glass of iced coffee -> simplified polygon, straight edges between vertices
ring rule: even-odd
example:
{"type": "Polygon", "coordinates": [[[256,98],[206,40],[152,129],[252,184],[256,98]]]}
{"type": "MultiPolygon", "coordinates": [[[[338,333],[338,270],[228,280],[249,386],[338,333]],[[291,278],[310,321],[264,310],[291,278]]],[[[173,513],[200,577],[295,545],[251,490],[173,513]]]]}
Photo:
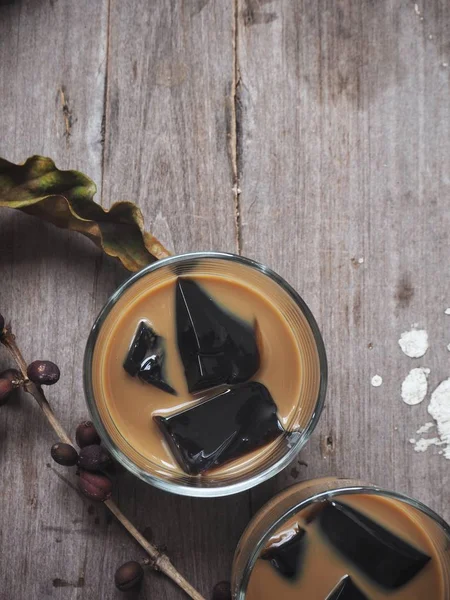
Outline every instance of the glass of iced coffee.
{"type": "Polygon", "coordinates": [[[116,459],[142,479],[162,489],[189,496],[221,496],[245,490],[269,478],[288,465],[308,439],[318,420],[324,401],[327,372],[325,351],[318,327],[308,307],[291,286],[271,270],[251,260],[230,254],[210,252],[186,254],[162,260],[142,270],[123,284],[108,301],[93,327],[86,349],[84,372],[85,393],[92,417],[106,445],[116,459]]]}
{"type": "Polygon", "coordinates": [[[244,533],[236,551],[233,568],[233,599],[238,600],[300,600],[450,600],[450,527],[433,511],[421,503],[406,496],[355,481],[331,478],[306,482],[290,487],[270,501],[253,519],[244,533]]]}

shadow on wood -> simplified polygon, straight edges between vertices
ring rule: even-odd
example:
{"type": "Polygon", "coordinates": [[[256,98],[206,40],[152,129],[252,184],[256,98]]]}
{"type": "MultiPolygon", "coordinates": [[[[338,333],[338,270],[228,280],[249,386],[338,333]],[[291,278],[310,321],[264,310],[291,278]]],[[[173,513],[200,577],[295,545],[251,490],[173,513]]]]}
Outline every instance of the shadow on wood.
{"type": "MultiPolygon", "coordinates": [[[[0,209],[0,266],[26,263],[30,264],[37,263],[51,265],[53,261],[65,262],[70,271],[79,271],[86,270],[87,274],[91,275],[93,264],[96,272],[107,271],[111,274],[117,288],[130,274],[118,261],[106,255],[94,244],[80,234],[59,229],[36,218],[10,209],[0,209]]],[[[108,294],[113,292],[114,288],[106,290],[108,294]]]]}

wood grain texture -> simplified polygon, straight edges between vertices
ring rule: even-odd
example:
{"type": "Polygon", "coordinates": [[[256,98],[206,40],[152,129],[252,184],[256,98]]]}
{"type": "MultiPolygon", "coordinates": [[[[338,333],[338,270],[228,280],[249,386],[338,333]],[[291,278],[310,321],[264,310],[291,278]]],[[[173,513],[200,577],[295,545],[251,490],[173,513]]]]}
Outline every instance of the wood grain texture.
{"type": "Polygon", "coordinates": [[[239,0],[238,55],[240,80],[238,96],[240,118],[239,177],[243,253],[266,262],[292,282],[313,310],[322,329],[328,353],[330,370],[327,402],[320,426],[300,456],[301,462],[253,493],[254,509],[285,484],[307,477],[331,474],[361,478],[417,496],[449,519],[450,507],[448,501],[449,466],[436,447],[418,455],[408,441],[428,418],[426,403],[413,407],[405,406],[400,397],[401,382],[413,366],[430,366],[430,388],[449,375],[448,358],[449,323],[444,313],[450,297],[450,284],[448,279],[450,162],[450,88],[449,3],[436,0],[423,5],[408,1],[311,2],[239,0]],[[401,353],[397,340],[415,322],[429,330],[431,348],[423,359],[412,360],[401,353]],[[383,386],[374,389],[370,382],[374,374],[383,376],[383,386]]]}
{"type": "MultiPolygon", "coordinates": [[[[199,1],[181,5],[177,2],[74,2],[56,1],[20,2],[0,10],[0,72],[2,109],[0,113],[0,155],[19,161],[36,152],[54,157],[59,167],[82,169],[99,184],[99,194],[106,206],[118,199],[132,199],[141,205],[148,225],[175,251],[215,248],[232,251],[235,247],[234,211],[229,147],[233,6],[199,1]]],[[[26,397],[0,412],[0,469],[2,476],[0,523],[0,600],[39,598],[90,599],[123,597],[113,586],[114,569],[126,560],[143,557],[143,553],[105,511],[84,501],[61,478],[75,484],[75,475],[50,464],[49,449],[55,438],[35,406],[26,397]]],[[[89,328],[106,298],[127,274],[87,242],[10,211],[0,211],[1,310],[12,321],[26,358],[51,358],[61,366],[62,380],[48,396],[69,431],[86,415],[81,382],[82,355],[89,328]]],[[[173,497],[148,487],[120,470],[116,481],[116,501],[136,526],[160,546],[164,545],[177,568],[208,597],[214,582],[228,577],[235,544],[249,517],[249,494],[244,494],[237,500],[200,501],[173,497]]],[[[184,598],[164,577],[148,574],[140,598],[184,598]]],[[[2,352],[0,367],[9,365],[2,352]]]]}
{"type": "MultiPolygon", "coordinates": [[[[234,547],[250,513],[284,485],[309,477],[331,474],[359,477],[418,496],[449,520],[447,461],[434,448],[417,455],[408,441],[428,418],[425,404],[408,408],[400,399],[401,381],[413,366],[430,366],[430,388],[449,375],[448,364],[450,285],[448,277],[450,162],[450,8],[446,0],[433,0],[423,5],[405,0],[360,1],[234,0],[146,1],[20,0],[0,8],[0,155],[17,162],[36,152],[53,157],[60,168],[79,168],[95,179],[105,206],[120,198],[138,201],[150,229],[174,252],[205,249],[235,250],[239,239],[243,253],[271,265],[298,289],[315,314],[323,332],[330,362],[329,393],[321,423],[296,463],[278,477],[250,493],[215,501],[178,498],[152,489],[119,470],[115,498],[129,519],[155,543],[165,545],[175,565],[207,598],[215,581],[228,578],[234,547]],[[423,360],[410,360],[398,348],[399,334],[417,322],[429,331],[431,348],[423,360]],[[375,372],[383,377],[383,386],[375,389],[369,383],[375,372]]],[[[102,508],[83,501],[61,477],[74,484],[74,474],[50,465],[49,449],[55,438],[37,409],[27,397],[0,410],[0,600],[121,598],[112,586],[113,571],[124,561],[143,557],[138,547],[102,508]]],[[[25,216],[0,211],[0,310],[12,321],[27,359],[51,358],[61,366],[62,380],[48,395],[68,431],[86,414],[81,382],[81,364],[86,337],[96,313],[126,273],[79,236],[68,235],[25,216]]],[[[162,577],[148,573],[140,598],[176,599],[184,596],[162,577]]],[[[0,369],[9,365],[4,354],[0,354],[0,369]]]]}
{"type": "MultiPolygon", "coordinates": [[[[0,8],[0,155],[19,162],[35,152],[53,157],[60,168],[79,168],[101,183],[103,101],[105,84],[107,6],[101,2],[53,2],[31,0],[0,8]]],[[[61,477],[76,485],[75,474],[53,466],[49,451],[56,438],[31,398],[23,396],[0,411],[0,468],[2,483],[0,494],[0,596],[1,600],[101,598],[104,583],[111,580],[111,566],[104,561],[105,550],[114,543],[115,527],[107,524],[102,507],[93,510],[61,477]]],[[[57,362],[62,372],[62,382],[49,391],[49,398],[66,429],[72,433],[77,422],[86,415],[82,387],[82,359],[87,332],[101,305],[123,275],[89,242],[76,235],[70,235],[25,216],[2,209],[0,216],[1,311],[12,323],[24,354],[29,360],[47,358],[57,362]]],[[[3,350],[0,356],[1,368],[11,364],[3,350]]]]}
{"type": "MultiPolygon", "coordinates": [[[[235,247],[234,213],[228,141],[232,68],[232,5],[228,2],[155,2],[128,0],[111,2],[105,151],[104,200],[133,198],[141,206],[148,225],[167,247],[176,252],[210,249],[233,251],[235,247]]],[[[233,552],[239,536],[249,518],[249,493],[233,499],[207,500],[189,499],[168,495],[126,475],[120,488],[119,504],[141,530],[149,528],[152,542],[167,545],[169,556],[184,575],[207,597],[216,581],[229,578],[233,552]]],[[[162,578],[148,577],[143,595],[164,600],[181,599],[185,596],[162,578]]]]}
{"type": "Polygon", "coordinates": [[[142,205],[147,223],[168,248],[177,252],[207,249],[235,250],[230,166],[227,139],[230,127],[230,99],[232,76],[232,34],[233,12],[231,3],[208,2],[204,0],[182,3],[172,0],[164,3],[123,1],[111,3],[108,82],[107,99],[104,189],[105,202],[114,197],[132,198],[142,205]]]}

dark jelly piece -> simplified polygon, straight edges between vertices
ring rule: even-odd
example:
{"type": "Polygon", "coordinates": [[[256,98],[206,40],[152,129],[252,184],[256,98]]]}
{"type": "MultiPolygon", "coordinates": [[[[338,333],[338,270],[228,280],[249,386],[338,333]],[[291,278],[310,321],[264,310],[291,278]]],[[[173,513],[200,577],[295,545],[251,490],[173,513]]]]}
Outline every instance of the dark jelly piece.
{"type": "Polygon", "coordinates": [[[300,528],[279,544],[274,545],[262,552],[261,557],[264,560],[269,560],[274,568],[282,575],[287,578],[292,580],[298,577],[301,565],[301,558],[306,546],[306,531],[300,528]]]}
{"type": "Polygon", "coordinates": [[[367,596],[364,595],[356,586],[347,574],[339,583],[336,587],[326,599],[327,600],[368,600],[367,596]]]}
{"type": "Polygon", "coordinates": [[[398,588],[409,582],[429,561],[429,557],[374,521],[347,505],[333,501],[321,512],[318,518],[323,533],[340,552],[357,567],[380,586],[391,589],[398,588]]]}
{"type": "Polygon", "coordinates": [[[253,450],[270,442],[280,435],[284,431],[277,417],[277,408],[267,388],[258,382],[248,382],[226,390],[193,407],[168,417],[153,416],[167,439],[173,453],[180,465],[188,474],[197,475],[253,450]]]}
{"type": "Polygon", "coordinates": [[[166,392],[176,395],[175,390],[167,383],[165,375],[165,341],[162,337],[157,335],[153,329],[145,322],[141,321],[136,332],[123,365],[124,369],[132,376],[138,376],[143,382],[151,384],[166,392]]]}
{"type": "Polygon", "coordinates": [[[217,385],[241,383],[250,379],[259,368],[260,359],[255,332],[255,327],[228,312],[217,305],[195,281],[185,278],[178,278],[176,290],[176,319],[178,347],[183,364],[189,392],[197,392],[217,385]]]}

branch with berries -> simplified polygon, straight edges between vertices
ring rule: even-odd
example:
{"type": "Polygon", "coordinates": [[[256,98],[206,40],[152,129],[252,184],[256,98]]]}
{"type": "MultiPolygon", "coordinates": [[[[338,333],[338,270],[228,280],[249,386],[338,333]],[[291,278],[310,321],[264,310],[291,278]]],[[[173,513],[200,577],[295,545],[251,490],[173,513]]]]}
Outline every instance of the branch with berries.
{"type": "MultiPolygon", "coordinates": [[[[177,570],[170,561],[169,557],[148,541],[134,526],[121,511],[111,498],[112,492],[112,481],[104,471],[111,465],[112,460],[109,454],[101,445],[101,440],[92,423],[88,421],[80,424],[76,431],[76,442],[80,449],[79,453],[68,435],[55,415],[41,387],[56,384],[60,377],[60,371],[56,364],[50,361],[37,360],[27,365],[20,351],[10,326],[5,324],[4,318],[0,313],[0,342],[7,349],[17,365],[18,369],[8,369],[0,374],[0,405],[4,405],[14,390],[21,388],[35,398],[59,440],[51,449],[51,456],[59,464],[66,467],[77,466],[78,488],[83,495],[94,501],[103,502],[108,509],[127,530],[147,554],[149,558],[144,563],[155,570],[163,573],[179,586],[192,600],[205,600],[177,570]]],[[[120,566],[115,575],[115,584],[119,590],[126,591],[140,587],[144,574],[143,566],[138,561],[130,561],[120,566]]],[[[218,596],[215,589],[214,598],[225,598],[225,596],[218,596]]]]}

